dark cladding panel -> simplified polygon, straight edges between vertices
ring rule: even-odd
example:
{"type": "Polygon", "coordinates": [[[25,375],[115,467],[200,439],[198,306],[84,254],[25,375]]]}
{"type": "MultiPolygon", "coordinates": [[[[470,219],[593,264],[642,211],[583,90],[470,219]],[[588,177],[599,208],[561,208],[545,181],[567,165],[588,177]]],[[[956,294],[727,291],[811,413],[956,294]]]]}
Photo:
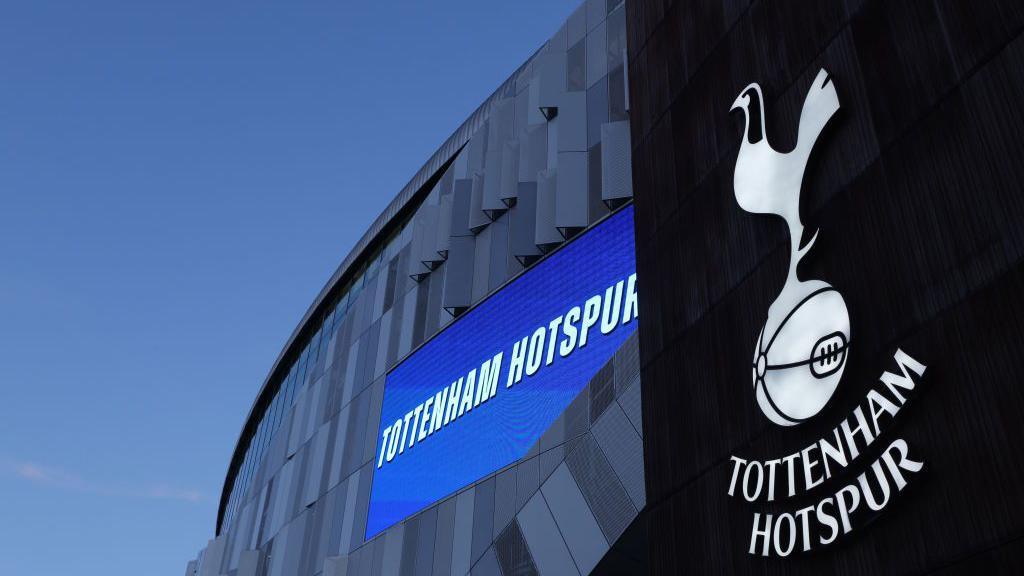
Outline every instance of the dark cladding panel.
{"type": "MultiPolygon", "coordinates": [[[[1016,3],[894,2],[737,2],[709,5],[638,0],[626,4],[629,40],[628,78],[640,286],[640,345],[647,508],[648,568],[655,574],[723,572],[741,574],[1017,572],[1018,539],[1024,531],[1024,475],[1013,439],[1022,436],[1021,362],[1009,351],[1020,347],[1024,203],[1020,201],[1024,81],[1024,13],[1016,3]],[[743,114],[728,111],[743,87],[757,81],[763,91],[767,136],[776,151],[794,148],[804,98],[820,68],[827,69],[842,106],[819,139],[802,179],[800,217],[808,233],[818,230],[818,239],[799,269],[802,279],[821,278],[841,292],[849,310],[853,342],[841,383],[821,414],[795,427],[780,427],[767,420],[754,399],[750,362],[758,331],[786,276],[789,248],[783,220],[745,212],[736,202],[733,177],[744,125],[743,114]],[[835,478],[801,500],[763,507],[726,494],[733,471],[730,455],[766,461],[793,453],[830,434],[892,365],[897,348],[928,366],[917,390],[870,451],[854,461],[841,480],[835,478]],[[852,532],[829,546],[813,545],[814,553],[767,559],[749,554],[753,512],[778,514],[819,502],[866,470],[886,445],[901,437],[924,466],[877,516],[855,511],[852,532]]],[[[637,399],[627,378],[617,402],[635,428],[637,399]]],[[[618,439],[600,420],[592,430],[611,459],[618,439]]]]}

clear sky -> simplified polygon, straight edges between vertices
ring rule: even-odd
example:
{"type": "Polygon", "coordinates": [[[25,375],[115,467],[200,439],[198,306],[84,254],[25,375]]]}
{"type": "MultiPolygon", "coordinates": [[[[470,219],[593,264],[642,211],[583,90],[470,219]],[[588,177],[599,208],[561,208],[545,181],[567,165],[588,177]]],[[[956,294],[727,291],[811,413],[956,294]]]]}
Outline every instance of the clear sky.
{"type": "Polygon", "coordinates": [[[320,288],[368,225],[436,148],[487,95],[555,31],[580,0],[348,2],[290,1],[0,0],[0,575],[177,575],[213,533],[221,482],[245,415],[272,361],[320,288]]]}

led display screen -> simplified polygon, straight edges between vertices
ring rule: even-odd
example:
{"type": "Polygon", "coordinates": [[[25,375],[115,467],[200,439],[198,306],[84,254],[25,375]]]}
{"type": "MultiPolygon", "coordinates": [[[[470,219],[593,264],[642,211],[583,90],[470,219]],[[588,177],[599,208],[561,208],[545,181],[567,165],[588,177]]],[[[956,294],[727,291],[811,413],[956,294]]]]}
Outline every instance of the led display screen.
{"type": "Polygon", "coordinates": [[[435,502],[523,457],[635,330],[637,313],[633,210],[629,204],[551,254],[473,308],[403,360],[386,377],[365,536],[369,538],[435,502]]]}

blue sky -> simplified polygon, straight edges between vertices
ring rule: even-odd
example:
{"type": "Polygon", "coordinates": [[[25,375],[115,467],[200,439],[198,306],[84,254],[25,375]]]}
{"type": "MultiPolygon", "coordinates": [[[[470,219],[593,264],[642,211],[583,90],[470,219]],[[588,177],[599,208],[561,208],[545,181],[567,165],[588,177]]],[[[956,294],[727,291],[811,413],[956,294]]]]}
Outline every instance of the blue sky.
{"type": "Polygon", "coordinates": [[[212,534],[221,482],[244,416],[271,363],[313,297],[371,221],[432,152],[485,97],[547,38],[578,4],[577,0],[410,2],[104,1],[3,0],[0,4],[0,549],[0,575],[177,575],[212,534]]]}

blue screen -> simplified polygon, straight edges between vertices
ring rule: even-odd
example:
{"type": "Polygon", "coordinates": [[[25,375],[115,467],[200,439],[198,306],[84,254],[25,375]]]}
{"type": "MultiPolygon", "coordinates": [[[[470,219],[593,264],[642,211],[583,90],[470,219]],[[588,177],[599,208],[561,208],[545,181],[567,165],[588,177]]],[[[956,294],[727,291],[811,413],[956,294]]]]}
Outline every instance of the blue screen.
{"type": "Polygon", "coordinates": [[[366,528],[367,539],[465,486],[522,458],[636,328],[635,259],[632,205],[628,205],[568,243],[470,310],[410,355],[387,375],[366,528]]]}

